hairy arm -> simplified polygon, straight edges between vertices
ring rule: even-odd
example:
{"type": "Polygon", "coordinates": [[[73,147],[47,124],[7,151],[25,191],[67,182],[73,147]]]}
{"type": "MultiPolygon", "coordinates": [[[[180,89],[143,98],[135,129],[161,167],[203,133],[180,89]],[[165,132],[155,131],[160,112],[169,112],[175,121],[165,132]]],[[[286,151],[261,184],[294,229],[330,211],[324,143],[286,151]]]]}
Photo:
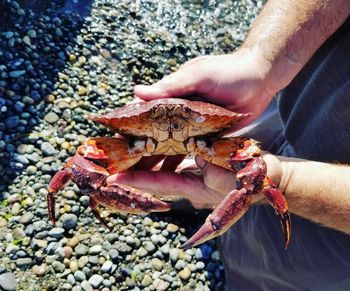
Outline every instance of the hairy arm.
{"type": "Polygon", "coordinates": [[[262,56],[271,63],[271,69],[267,79],[269,92],[274,93],[282,89],[289,84],[314,53],[332,33],[334,33],[345,21],[349,15],[350,11],[350,5],[348,0],[270,0],[264,7],[262,11],[256,20],[242,48],[248,48],[262,56]]]}
{"type": "MultiPolygon", "coordinates": [[[[270,62],[271,67],[266,79],[267,90],[273,93],[279,91],[289,84],[315,52],[345,21],[349,17],[350,7],[349,0],[270,0],[265,6],[255,22],[242,48],[247,48],[260,55],[270,62]]],[[[280,187],[285,193],[291,212],[318,223],[350,234],[350,166],[336,165],[303,160],[278,157],[281,163],[281,178],[280,187]]]]}

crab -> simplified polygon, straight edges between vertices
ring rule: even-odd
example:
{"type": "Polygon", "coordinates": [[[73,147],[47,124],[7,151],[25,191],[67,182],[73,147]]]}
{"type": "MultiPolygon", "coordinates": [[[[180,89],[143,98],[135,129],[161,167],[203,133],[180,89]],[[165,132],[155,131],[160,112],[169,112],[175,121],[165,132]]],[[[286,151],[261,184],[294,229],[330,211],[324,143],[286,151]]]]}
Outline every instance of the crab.
{"type": "Polygon", "coordinates": [[[105,126],[124,137],[99,137],[87,139],[77,150],[76,154],[67,161],[63,168],[55,174],[49,184],[48,200],[48,212],[51,222],[55,225],[55,215],[54,194],[59,191],[71,180],[75,182],[82,193],[89,195],[89,199],[91,210],[98,220],[108,227],[106,221],[99,213],[98,206],[103,206],[113,211],[140,214],[167,211],[171,209],[171,203],[161,200],[148,193],[123,185],[109,185],[106,181],[107,177],[121,171],[126,171],[138,162],[143,156],[162,155],[185,155],[190,154],[197,155],[206,161],[233,172],[236,176],[236,183],[224,199],[207,218],[203,226],[182,246],[187,248],[197,245],[224,233],[237,221],[241,218],[251,205],[253,196],[258,193],[263,193],[280,218],[284,239],[284,245],[287,249],[291,233],[291,223],[287,202],[283,194],[268,176],[266,164],[262,157],[258,142],[252,139],[243,137],[224,137],[224,131],[243,119],[249,117],[250,113],[236,113],[215,105],[198,101],[191,101],[183,99],[170,98],[126,105],[102,116],[90,115],[89,119],[105,126]]]}

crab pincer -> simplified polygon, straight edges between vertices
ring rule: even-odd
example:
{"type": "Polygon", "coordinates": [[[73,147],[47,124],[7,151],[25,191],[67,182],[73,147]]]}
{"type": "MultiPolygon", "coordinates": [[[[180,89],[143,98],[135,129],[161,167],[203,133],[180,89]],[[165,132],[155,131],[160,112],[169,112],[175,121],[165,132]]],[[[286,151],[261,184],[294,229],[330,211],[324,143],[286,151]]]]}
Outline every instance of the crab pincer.
{"type": "Polygon", "coordinates": [[[278,215],[279,215],[284,237],[284,246],[286,250],[290,241],[291,229],[291,223],[286,200],[281,192],[274,185],[270,178],[266,174],[266,164],[262,157],[252,157],[245,163],[243,168],[238,171],[236,175],[237,181],[236,189],[232,190],[207,218],[204,224],[182,247],[189,248],[197,245],[207,240],[218,236],[224,233],[242,217],[248,209],[251,204],[253,195],[262,192],[269,202],[273,207],[278,215]]]}
{"type": "Polygon", "coordinates": [[[252,199],[252,197],[247,195],[247,192],[244,188],[239,190],[236,189],[232,190],[207,218],[205,222],[197,232],[187,241],[181,247],[186,249],[191,247],[196,246],[208,240],[219,236],[225,232],[245,214],[249,207],[252,199]]]}
{"type": "Polygon", "coordinates": [[[107,223],[98,211],[98,206],[101,205],[113,211],[138,214],[147,214],[154,211],[167,211],[171,209],[169,204],[155,198],[150,194],[126,186],[118,185],[107,185],[106,178],[111,174],[104,168],[85,158],[80,155],[76,155],[70,158],[63,169],[57,172],[50,182],[49,187],[49,192],[47,197],[48,203],[48,211],[51,222],[55,225],[55,215],[54,194],[64,187],[71,179],[75,182],[83,194],[89,195],[89,203],[92,212],[99,221],[108,227],[107,223]]]}

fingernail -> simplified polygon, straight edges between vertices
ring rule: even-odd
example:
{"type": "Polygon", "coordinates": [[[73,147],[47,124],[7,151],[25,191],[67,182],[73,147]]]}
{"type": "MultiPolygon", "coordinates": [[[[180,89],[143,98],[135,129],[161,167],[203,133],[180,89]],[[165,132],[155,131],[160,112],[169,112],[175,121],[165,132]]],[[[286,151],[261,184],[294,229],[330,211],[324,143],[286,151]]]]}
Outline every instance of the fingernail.
{"type": "Polygon", "coordinates": [[[197,165],[200,169],[202,169],[206,166],[208,162],[201,158],[202,157],[196,156],[195,159],[195,161],[197,165]]]}

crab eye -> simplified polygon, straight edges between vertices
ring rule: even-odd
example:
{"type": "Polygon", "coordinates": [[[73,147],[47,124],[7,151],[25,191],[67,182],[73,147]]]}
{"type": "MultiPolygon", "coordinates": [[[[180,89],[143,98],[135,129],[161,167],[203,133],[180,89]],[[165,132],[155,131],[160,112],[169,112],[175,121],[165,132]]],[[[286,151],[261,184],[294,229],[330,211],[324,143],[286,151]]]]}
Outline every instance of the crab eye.
{"type": "Polygon", "coordinates": [[[186,117],[186,113],[184,108],[183,107],[178,105],[179,106],[177,106],[174,108],[172,113],[173,117],[183,118],[186,117]]]}
{"type": "Polygon", "coordinates": [[[162,119],[166,117],[166,108],[165,110],[164,106],[159,106],[154,110],[153,117],[155,119],[162,119]]]}

